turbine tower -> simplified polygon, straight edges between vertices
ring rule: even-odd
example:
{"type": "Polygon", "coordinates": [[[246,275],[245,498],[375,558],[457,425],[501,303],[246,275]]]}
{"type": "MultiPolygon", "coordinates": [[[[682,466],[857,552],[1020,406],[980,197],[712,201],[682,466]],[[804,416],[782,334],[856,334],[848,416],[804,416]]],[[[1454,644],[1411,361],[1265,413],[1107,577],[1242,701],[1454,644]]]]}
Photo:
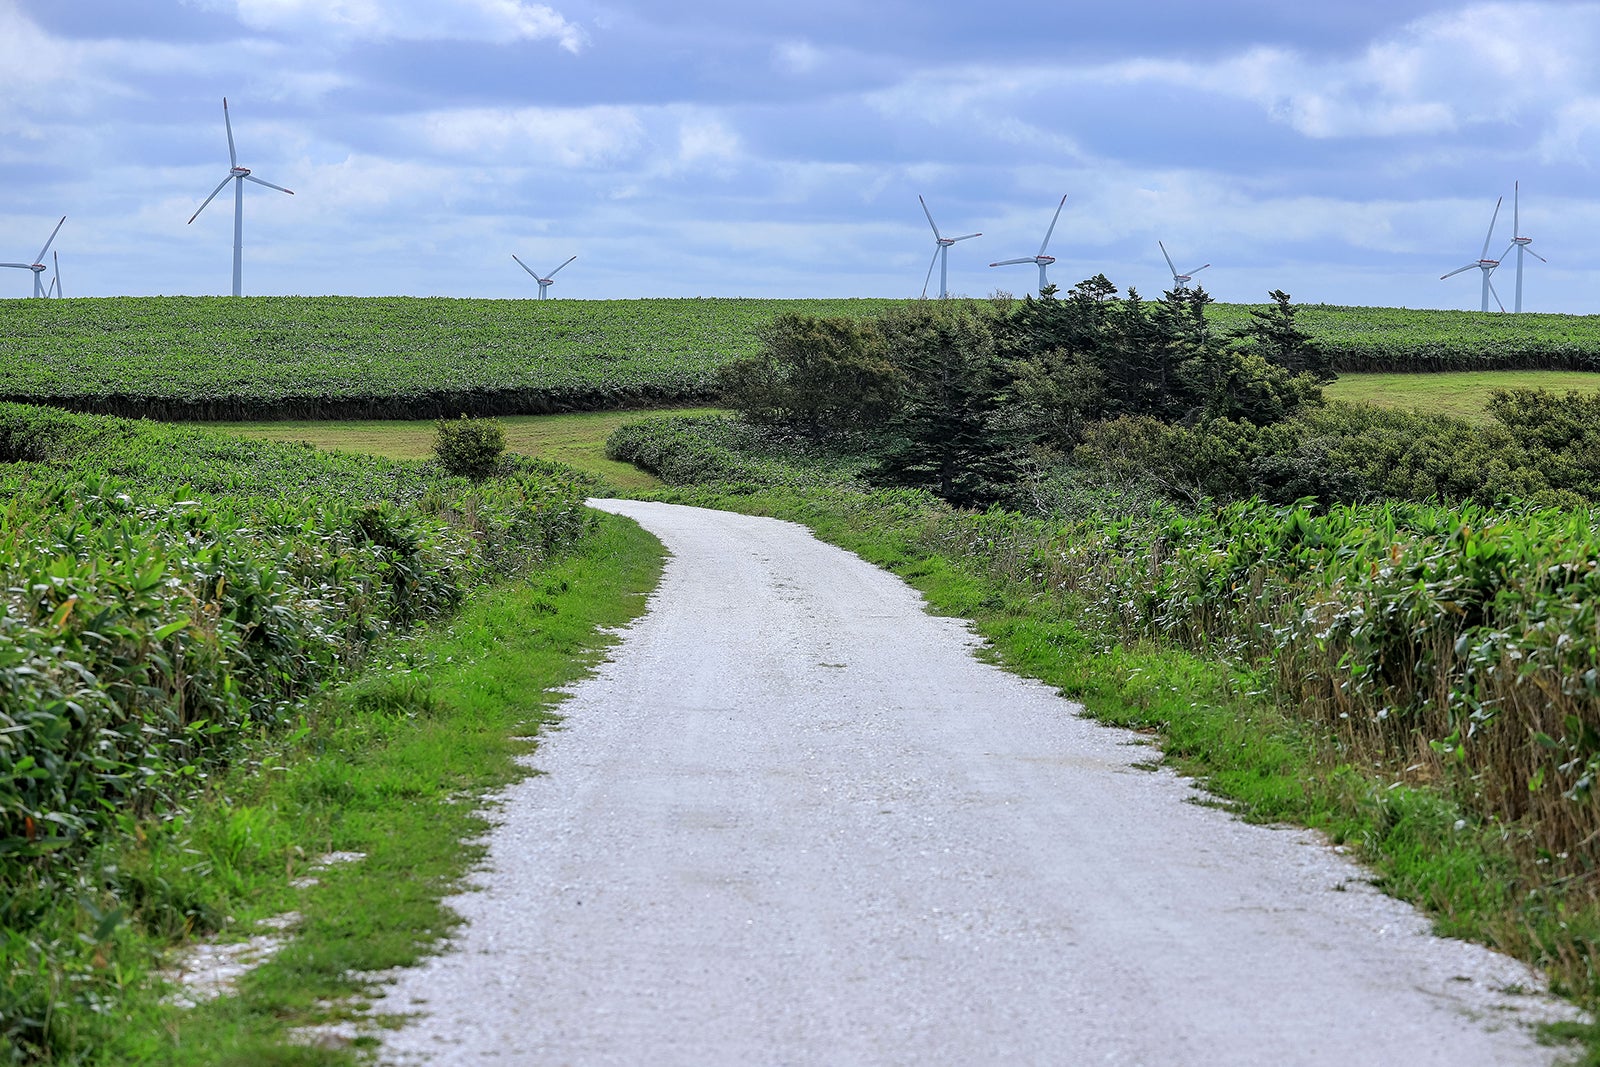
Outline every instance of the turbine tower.
{"type": "Polygon", "coordinates": [[[1158,240],[1158,244],[1167,262],[1173,278],[1174,291],[1184,290],[1195,275],[1212,265],[1208,263],[1181,274],[1177,271],[1163,243],[1158,240]]]}
{"type": "Polygon", "coordinates": [[[223,105],[230,157],[230,171],[188,220],[190,225],[231,179],[235,184],[234,233],[233,251],[232,296],[241,296],[242,260],[242,240],[243,184],[245,180],[292,195],[292,191],[259,178],[252,174],[251,169],[239,166],[233,137],[226,98],[223,98],[223,105]]]}
{"type": "Polygon", "coordinates": [[[29,270],[33,272],[33,298],[43,298],[47,294],[42,281],[43,272],[47,269],[43,262],[44,255],[49,249],[61,227],[67,219],[63,216],[32,262],[28,263],[12,262],[0,263],[0,267],[9,267],[29,270]]]}
{"type": "Polygon", "coordinates": [[[553,283],[554,275],[577,258],[576,254],[550,272],[548,276],[542,277],[528,267],[513,253],[512,257],[538,284],[538,299],[548,299],[547,290],[553,283]]]}
{"type": "MultiPolygon", "coordinates": [[[[1523,277],[1524,253],[1532,255],[1542,262],[1549,262],[1530,248],[1532,238],[1520,235],[1519,183],[1514,183],[1514,235],[1511,245],[1507,246],[1506,253],[1514,246],[1517,251],[1516,276],[1514,307],[1514,313],[1518,314],[1522,312],[1523,277]]],[[[1500,257],[1503,261],[1505,253],[1500,257]]]]}
{"type": "Polygon", "coordinates": [[[1442,280],[1474,268],[1480,269],[1482,273],[1482,296],[1481,309],[1484,313],[1489,311],[1489,302],[1491,294],[1502,312],[1506,309],[1491,284],[1490,276],[1499,263],[1499,259],[1488,259],[1487,255],[1498,213],[1503,201],[1503,196],[1498,198],[1487,234],[1478,261],[1467,264],[1440,277],[1442,280]]]}
{"type": "Polygon", "coordinates": [[[1046,270],[1048,265],[1055,262],[1054,257],[1046,255],[1045,251],[1067,197],[1063,195],[1038,252],[1035,256],[1031,257],[1013,259],[991,263],[990,267],[1029,263],[1036,264],[1039,271],[1039,287],[1041,293],[1049,286],[1046,270]]]}
{"type": "Polygon", "coordinates": [[[981,232],[947,238],[940,233],[922,196],[919,193],[919,200],[936,238],[936,248],[926,276],[922,296],[926,297],[927,286],[930,279],[935,261],[939,262],[941,278],[939,299],[948,299],[947,280],[947,255],[949,247],[955,243],[982,235],[981,232]]]}

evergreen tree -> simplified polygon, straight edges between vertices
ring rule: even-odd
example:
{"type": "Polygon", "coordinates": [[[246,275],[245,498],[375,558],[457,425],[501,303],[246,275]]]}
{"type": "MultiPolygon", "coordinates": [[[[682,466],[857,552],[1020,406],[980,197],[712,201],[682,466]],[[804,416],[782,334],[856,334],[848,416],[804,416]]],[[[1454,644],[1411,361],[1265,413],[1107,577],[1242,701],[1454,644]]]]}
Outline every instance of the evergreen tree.
{"type": "Polygon", "coordinates": [[[883,323],[890,358],[903,380],[901,405],[888,424],[886,455],[871,477],[882,484],[927,488],[958,507],[984,506],[998,500],[1013,477],[1017,442],[999,428],[1005,383],[991,326],[967,308],[952,305],[914,306],[887,316],[883,323]]]}

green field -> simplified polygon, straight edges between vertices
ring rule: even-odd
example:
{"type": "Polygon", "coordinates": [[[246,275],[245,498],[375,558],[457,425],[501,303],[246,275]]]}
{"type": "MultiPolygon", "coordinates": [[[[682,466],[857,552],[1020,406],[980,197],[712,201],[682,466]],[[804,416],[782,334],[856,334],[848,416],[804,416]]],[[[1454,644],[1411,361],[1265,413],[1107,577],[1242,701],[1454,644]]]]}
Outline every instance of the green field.
{"type": "MultiPolygon", "coordinates": [[[[899,301],[704,299],[607,301],[304,297],[214,298],[156,297],[0,301],[0,399],[40,402],[98,413],[188,420],[426,418],[458,414],[505,415],[652,406],[708,399],[715,368],[754,350],[756,329],[784,310],[816,315],[874,316],[899,301]]],[[[1344,372],[1515,369],[1600,370],[1600,317],[1476,313],[1311,305],[1300,309],[1300,321],[1344,372]]],[[[1221,330],[1235,330],[1247,321],[1248,305],[1213,305],[1209,313],[1221,330]]]]}
{"type": "MultiPolygon", "coordinates": [[[[560,463],[594,475],[623,491],[659,489],[661,481],[632,465],[607,458],[605,442],[616,428],[652,415],[687,415],[708,413],[717,409],[694,408],[669,410],[589,412],[546,416],[513,416],[497,419],[505,434],[506,447],[511,452],[560,463]]],[[[374,455],[395,459],[428,459],[436,432],[435,422],[418,420],[241,422],[217,424],[215,428],[262,440],[309,443],[317,448],[374,455]]]]}
{"type": "Polygon", "coordinates": [[[1600,372],[1568,371],[1482,371],[1472,372],[1346,374],[1323,388],[1328,399],[1371,404],[1394,409],[1448,415],[1472,421],[1487,421],[1486,405],[1492,392],[1501,389],[1541,389],[1554,393],[1600,391],[1600,372]]]}
{"type": "Polygon", "coordinates": [[[565,301],[302,297],[233,299],[176,297],[0,301],[0,398],[49,403],[97,413],[188,420],[359,418],[431,418],[461,414],[500,415],[647,406],[708,397],[715,367],[754,350],[754,329],[782,310],[848,315],[874,315],[890,301],[673,300],[565,301]]]}

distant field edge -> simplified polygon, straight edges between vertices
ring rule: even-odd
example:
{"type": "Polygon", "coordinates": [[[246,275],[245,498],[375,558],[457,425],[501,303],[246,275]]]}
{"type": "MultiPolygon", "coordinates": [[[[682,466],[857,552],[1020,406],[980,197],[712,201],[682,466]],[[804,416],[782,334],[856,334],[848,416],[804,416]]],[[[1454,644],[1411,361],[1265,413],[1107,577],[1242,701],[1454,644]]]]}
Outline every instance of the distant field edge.
{"type": "Polygon", "coordinates": [[[646,410],[711,402],[717,395],[709,388],[674,389],[642,384],[636,387],[476,389],[445,389],[415,395],[227,397],[188,398],[131,394],[107,394],[84,396],[0,392],[0,401],[49,406],[78,413],[179,422],[305,421],[320,420],[428,420],[468,414],[479,416],[545,415],[618,410],[646,410]]]}

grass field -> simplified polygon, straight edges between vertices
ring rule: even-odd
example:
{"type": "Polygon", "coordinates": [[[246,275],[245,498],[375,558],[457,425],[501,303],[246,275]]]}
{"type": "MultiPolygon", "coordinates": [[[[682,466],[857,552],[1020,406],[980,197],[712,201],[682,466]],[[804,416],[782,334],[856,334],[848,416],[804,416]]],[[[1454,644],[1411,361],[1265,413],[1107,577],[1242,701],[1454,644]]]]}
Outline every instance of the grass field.
{"type": "MultiPolygon", "coordinates": [[[[616,411],[544,416],[513,416],[496,419],[505,432],[509,451],[561,463],[602,478],[621,491],[659,489],[661,481],[631,465],[607,458],[605,441],[617,427],[653,415],[685,415],[707,413],[716,409],[692,408],[654,411],[616,411]]],[[[428,458],[435,435],[435,422],[422,420],[248,422],[219,424],[216,428],[263,440],[309,443],[318,448],[374,455],[396,459],[428,458]]]]}
{"type": "Polygon", "coordinates": [[[1407,411],[1415,409],[1434,414],[1443,414],[1473,421],[1487,421],[1486,403],[1495,389],[1542,389],[1559,394],[1571,390],[1590,392],[1600,391],[1600,373],[1577,371],[1476,371],[1470,372],[1344,374],[1323,389],[1329,399],[1370,404],[1407,411]]]}

